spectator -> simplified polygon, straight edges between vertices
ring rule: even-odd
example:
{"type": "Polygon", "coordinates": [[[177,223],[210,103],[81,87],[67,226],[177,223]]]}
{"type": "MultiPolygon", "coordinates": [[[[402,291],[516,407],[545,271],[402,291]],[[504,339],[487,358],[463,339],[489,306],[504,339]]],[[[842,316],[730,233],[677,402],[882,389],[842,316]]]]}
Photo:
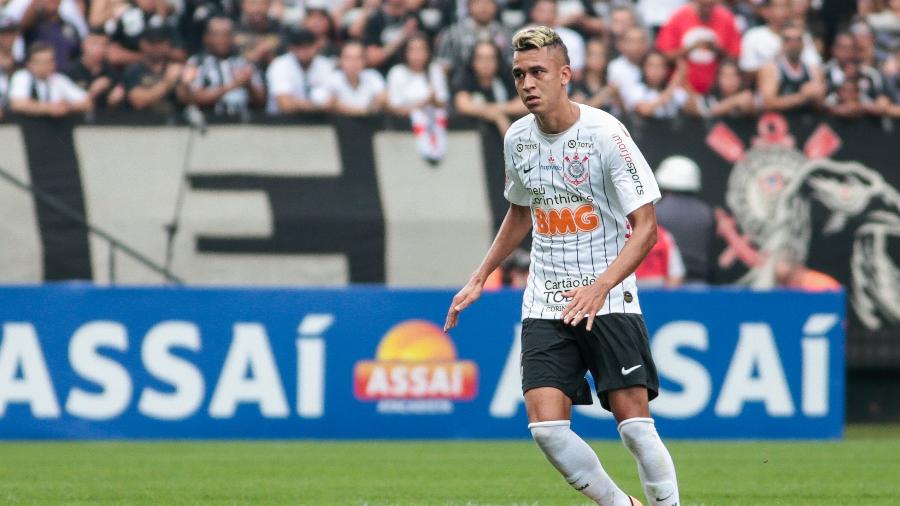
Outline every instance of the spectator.
{"type": "Polygon", "coordinates": [[[686,270],[677,242],[669,232],[662,225],[657,225],[657,240],[651,249],[641,262],[635,271],[636,281],[640,289],[664,287],[670,289],[677,288],[683,284],[685,277],[686,270]]]}
{"type": "Polygon", "coordinates": [[[872,74],[863,73],[863,68],[856,61],[850,61],[841,66],[842,80],[825,99],[825,105],[830,114],[840,117],[849,118],[857,118],[867,114],[875,116],[879,116],[887,112],[889,105],[889,100],[884,91],[881,75],[876,71],[872,74]]]}
{"type": "MultiPolygon", "coordinates": [[[[862,94],[860,97],[861,103],[882,111],[887,107],[889,100],[885,93],[884,79],[877,69],[861,64],[857,61],[855,44],[851,35],[846,32],[841,32],[835,38],[832,47],[832,58],[823,67],[823,73],[829,94],[834,94],[848,78],[847,73],[852,73],[857,82],[856,87],[858,92],[862,94]]],[[[832,103],[837,99],[838,95],[834,95],[831,99],[832,103]]],[[[874,110],[868,110],[869,113],[878,113],[874,110]]]]}
{"type": "Polygon", "coordinates": [[[257,68],[243,57],[235,52],[233,21],[225,17],[213,17],[207,25],[204,37],[205,51],[190,58],[187,63],[188,74],[197,74],[190,86],[192,102],[202,109],[209,110],[218,115],[239,115],[244,118],[249,117],[250,108],[262,107],[265,103],[266,95],[264,82],[257,68]]]}
{"type": "Polygon", "coordinates": [[[18,20],[24,43],[28,46],[36,42],[45,42],[53,48],[56,62],[56,69],[62,72],[67,72],[77,57],[81,39],[87,36],[88,31],[87,24],[75,0],[11,0],[6,7],[6,14],[18,20]]]}
{"type": "Polygon", "coordinates": [[[318,54],[314,35],[306,29],[300,28],[289,31],[287,36],[288,52],[274,59],[266,71],[266,79],[269,91],[267,111],[271,114],[289,114],[311,112],[319,109],[312,101],[312,90],[324,87],[334,71],[334,66],[331,60],[318,54]]]}
{"type": "Polygon", "coordinates": [[[888,53],[881,50],[876,46],[874,35],[871,28],[864,22],[856,22],[851,25],[850,31],[853,36],[857,51],[857,59],[864,65],[871,67],[878,67],[887,59],[888,53]]]}
{"type": "Polygon", "coordinates": [[[602,36],[605,29],[605,23],[595,8],[594,3],[588,0],[559,0],[557,3],[558,7],[557,14],[557,26],[570,28],[586,38],[594,36],[602,36]]]}
{"type": "Polygon", "coordinates": [[[10,108],[13,112],[33,116],[42,116],[59,117],[88,111],[91,107],[90,97],[86,91],[78,87],[66,76],[57,72],[53,45],[43,42],[36,42],[29,47],[26,67],[15,72],[10,80],[9,91],[10,108]]]}
{"type": "Polygon", "coordinates": [[[802,61],[802,54],[804,46],[804,32],[797,25],[786,25],[781,32],[782,43],[781,54],[773,61],[767,63],[760,69],[758,77],[758,86],[764,109],[768,111],[785,111],[798,110],[807,111],[820,107],[825,96],[826,87],[819,68],[808,64],[802,61]]]}
{"type": "Polygon", "coordinates": [[[442,30],[451,25],[455,18],[456,0],[406,0],[412,10],[418,13],[420,28],[428,37],[432,42],[442,30]]]}
{"type": "Polygon", "coordinates": [[[336,33],[333,21],[327,10],[320,8],[308,8],[302,22],[304,28],[310,31],[315,36],[318,54],[331,58],[336,58],[339,54],[339,47],[335,44],[336,38],[336,33]]]}
{"type": "MultiPolygon", "coordinates": [[[[637,12],[645,24],[652,29],[656,31],[670,19],[679,8],[690,0],[637,0],[636,7],[637,12]]],[[[630,10],[630,6],[625,8],[630,10]]],[[[615,13],[616,8],[612,11],[615,13]]]]}
{"type": "Polygon", "coordinates": [[[334,72],[329,80],[314,100],[323,104],[326,110],[342,115],[353,116],[368,116],[379,112],[384,108],[386,96],[384,79],[378,71],[366,67],[365,50],[361,42],[349,41],[343,46],[340,57],[338,71],[334,72]]]}
{"type": "Polygon", "coordinates": [[[582,72],[584,68],[585,58],[585,44],[583,39],[579,33],[563,26],[559,26],[557,22],[557,5],[555,0],[536,0],[533,5],[530,11],[530,18],[533,24],[547,26],[553,28],[565,45],[568,52],[570,62],[569,65],[573,70],[573,74],[576,79],[580,78],[582,72]]]}
{"type": "Polygon", "coordinates": [[[629,29],[634,28],[641,28],[641,24],[638,21],[634,8],[628,4],[616,4],[612,9],[609,15],[608,34],[612,48],[618,52],[618,46],[620,45],[622,38],[629,29]]]}
{"type": "Polygon", "coordinates": [[[122,103],[125,97],[124,87],[121,82],[121,75],[104,59],[109,45],[108,36],[102,32],[91,32],[81,43],[81,57],[74,64],[72,68],[67,74],[77,86],[88,91],[94,109],[102,109],[112,107],[116,107],[122,103]]]}
{"type": "MultiPolygon", "coordinates": [[[[763,65],[775,59],[781,50],[781,39],[780,34],[782,29],[788,21],[790,14],[789,0],[763,0],[762,14],[767,24],[749,29],[743,34],[739,63],[741,70],[748,74],[749,80],[754,80],[757,73],[763,65]]],[[[815,67],[821,65],[822,61],[811,36],[800,29],[803,34],[801,59],[804,65],[815,67]]]]}
{"type": "Polygon", "coordinates": [[[125,72],[123,78],[126,94],[126,102],[134,111],[148,111],[156,114],[171,115],[179,109],[181,102],[185,102],[189,95],[187,84],[192,80],[192,76],[183,76],[184,67],[181,63],[172,60],[173,51],[171,30],[163,26],[148,28],[142,31],[139,43],[141,60],[128,68],[125,72]]]}
{"type": "Polygon", "coordinates": [[[741,47],[741,37],[737,29],[734,16],[728,9],[720,5],[718,0],[693,0],[689,3],[679,8],[660,30],[656,42],[657,48],[673,61],[683,58],[687,61],[687,83],[692,90],[704,95],[714,83],[718,64],[724,58],[739,58],[741,47]]]}
{"type": "Polygon", "coordinates": [[[8,105],[9,80],[16,68],[16,59],[14,55],[14,47],[18,38],[18,26],[12,18],[4,17],[0,17],[0,118],[1,120],[8,105]]]}
{"type": "Polygon", "coordinates": [[[498,74],[502,62],[499,49],[489,41],[482,41],[475,45],[468,70],[457,85],[454,100],[455,109],[460,114],[495,124],[502,137],[510,125],[510,116],[520,116],[525,114],[525,108],[519,99],[512,83],[498,74]]]}
{"type": "Polygon", "coordinates": [[[446,152],[447,142],[447,115],[446,106],[449,96],[445,75],[440,65],[435,62],[430,63],[430,49],[427,36],[423,34],[417,34],[409,39],[404,52],[405,63],[394,66],[387,75],[388,107],[393,114],[409,117],[416,140],[416,146],[421,156],[431,163],[435,163],[441,160],[446,152]]]}
{"type": "Polygon", "coordinates": [[[601,39],[589,39],[586,48],[587,57],[584,71],[581,79],[572,84],[572,96],[575,101],[608,111],[619,113],[618,96],[615,89],[608,83],[606,73],[608,64],[606,46],[601,39]]]}
{"type": "Polygon", "coordinates": [[[234,30],[235,34],[235,44],[239,53],[248,61],[262,69],[267,68],[274,58],[281,44],[280,33],[280,26],[276,19],[269,16],[271,5],[271,0],[242,0],[240,16],[234,30]]]}
{"type": "Polygon", "coordinates": [[[658,223],[669,231],[678,245],[684,262],[687,283],[706,283],[710,281],[711,242],[713,237],[714,223],[713,212],[709,205],[697,195],[702,190],[700,169],[694,161],[689,158],[681,156],[672,156],[663,160],[656,172],[657,181],[662,193],[662,198],[656,206],[658,223]]]}
{"type": "Polygon", "coordinates": [[[669,80],[670,70],[670,64],[663,54],[653,50],[646,56],[642,66],[642,72],[641,81],[637,84],[621,90],[620,92],[625,109],[629,112],[634,112],[643,117],[664,118],[675,118],[688,101],[689,95],[682,86],[686,69],[684,65],[680,63],[669,80]]]}
{"type": "Polygon", "coordinates": [[[469,15],[446,29],[438,36],[435,54],[436,60],[442,64],[454,83],[460,81],[465,73],[472,58],[474,48],[479,42],[486,41],[491,42],[503,51],[505,56],[509,46],[509,35],[506,31],[495,19],[497,8],[494,0],[468,0],[468,11],[469,15]]]}
{"type": "MultiPolygon", "coordinates": [[[[170,40],[170,46],[176,42],[174,32],[175,19],[169,16],[173,9],[163,0],[132,0],[133,2],[120,14],[118,18],[107,23],[106,30],[111,37],[112,42],[107,59],[115,66],[123,67],[144,61],[144,53],[141,49],[142,34],[149,29],[165,27],[170,40]]],[[[183,61],[183,52],[170,47],[169,52],[171,58],[183,61]]]]}
{"type": "Polygon", "coordinates": [[[648,47],[647,34],[641,27],[633,27],[626,30],[619,41],[618,48],[620,55],[610,62],[607,73],[609,83],[621,92],[638,84],[641,78],[641,65],[647,53],[648,47]]]}
{"type": "Polygon", "coordinates": [[[900,48],[900,0],[888,0],[886,8],[879,12],[870,14],[866,16],[866,20],[875,33],[875,37],[877,44],[881,50],[888,53],[893,52],[900,48]]]}
{"type": "Polygon", "coordinates": [[[714,118],[725,117],[736,117],[754,114],[758,111],[758,100],[751,90],[747,89],[742,78],[738,65],[734,61],[726,60],[719,65],[716,82],[707,94],[697,98],[695,102],[688,102],[694,105],[690,111],[702,117],[714,118]]]}
{"type": "Polygon", "coordinates": [[[382,7],[372,13],[366,22],[363,37],[363,41],[365,45],[366,60],[370,66],[376,68],[384,74],[389,68],[402,60],[400,50],[405,44],[407,39],[419,30],[418,17],[406,6],[406,0],[383,0],[382,7]]]}

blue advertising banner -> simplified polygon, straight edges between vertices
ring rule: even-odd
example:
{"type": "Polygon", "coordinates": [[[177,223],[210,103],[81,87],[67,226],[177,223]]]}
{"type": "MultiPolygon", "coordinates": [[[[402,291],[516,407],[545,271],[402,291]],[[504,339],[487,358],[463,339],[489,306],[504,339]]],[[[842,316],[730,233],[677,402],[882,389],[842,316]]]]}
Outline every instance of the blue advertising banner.
{"type": "MultiPolygon", "coordinates": [[[[0,288],[0,438],[528,438],[519,374],[519,292],[489,293],[462,314],[460,326],[448,335],[440,330],[452,292],[361,288],[325,290],[154,288],[100,288],[83,285],[0,288]]],[[[713,290],[640,293],[661,382],[661,396],[650,405],[660,430],[668,438],[841,438],[844,415],[844,301],[841,293],[760,292],[713,290]]],[[[615,422],[596,404],[575,409],[572,425],[586,438],[616,437],[615,422]]]]}

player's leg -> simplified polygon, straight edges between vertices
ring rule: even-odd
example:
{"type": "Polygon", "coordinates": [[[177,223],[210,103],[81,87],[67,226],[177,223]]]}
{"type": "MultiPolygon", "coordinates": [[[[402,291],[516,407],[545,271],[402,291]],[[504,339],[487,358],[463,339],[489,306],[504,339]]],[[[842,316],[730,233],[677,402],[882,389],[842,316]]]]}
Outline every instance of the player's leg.
{"type": "Polygon", "coordinates": [[[650,416],[649,410],[648,389],[643,386],[634,386],[610,391],[607,395],[609,404],[615,418],[619,423],[618,428],[622,441],[637,461],[639,475],[650,506],[677,506],[679,502],[679,495],[674,465],[671,456],[657,433],[654,421],[650,416]]]}
{"type": "Polygon", "coordinates": [[[674,467],[671,457],[659,437],[649,411],[649,401],[658,394],[659,383],[655,366],[650,351],[648,335],[641,314],[612,314],[597,317],[593,331],[585,337],[593,358],[592,372],[597,380],[598,393],[604,408],[610,410],[619,424],[619,432],[623,442],[636,459],[641,481],[650,506],[675,506],[680,502],[674,467]]]}
{"type": "Polygon", "coordinates": [[[562,475],[571,486],[598,504],[614,506],[630,506],[634,504],[629,497],[620,490],[604,470],[596,454],[588,444],[570,429],[572,399],[577,403],[590,403],[590,393],[584,381],[585,368],[572,336],[554,321],[538,320],[527,320],[523,323],[522,342],[522,379],[530,430],[535,441],[548,460],[562,475]]]}

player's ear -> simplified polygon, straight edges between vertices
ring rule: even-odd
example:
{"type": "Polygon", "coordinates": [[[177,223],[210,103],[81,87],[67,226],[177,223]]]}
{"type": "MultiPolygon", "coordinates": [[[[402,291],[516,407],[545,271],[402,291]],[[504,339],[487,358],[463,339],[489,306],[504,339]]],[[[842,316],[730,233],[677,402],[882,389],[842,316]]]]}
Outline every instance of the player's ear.
{"type": "Polygon", "coordinates": [[[567,86],[572,79],[573,73],[572,68],[568,65],[563,65],[560,72],[561,74],[561,83],[564,87],[567,86]]]}

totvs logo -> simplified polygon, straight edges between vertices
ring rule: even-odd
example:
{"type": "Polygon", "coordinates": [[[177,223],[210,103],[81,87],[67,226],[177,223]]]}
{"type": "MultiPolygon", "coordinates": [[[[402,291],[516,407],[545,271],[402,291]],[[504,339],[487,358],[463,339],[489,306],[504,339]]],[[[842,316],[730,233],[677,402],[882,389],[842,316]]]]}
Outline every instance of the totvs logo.
{"type": "Polygon", "coordinates": [[[377,348],[375,361],[359,361],[355,368],[354,393],[357,399],[368,401],[401,400],[406,401],[429,401],[438,400],[466,401],[474,399],[477,392],[478,368],[474,362],[467,360],[458,360],[454,342],[434,324],[420,320],[412,320],[398,324],[388,331],[377,348]]]}

